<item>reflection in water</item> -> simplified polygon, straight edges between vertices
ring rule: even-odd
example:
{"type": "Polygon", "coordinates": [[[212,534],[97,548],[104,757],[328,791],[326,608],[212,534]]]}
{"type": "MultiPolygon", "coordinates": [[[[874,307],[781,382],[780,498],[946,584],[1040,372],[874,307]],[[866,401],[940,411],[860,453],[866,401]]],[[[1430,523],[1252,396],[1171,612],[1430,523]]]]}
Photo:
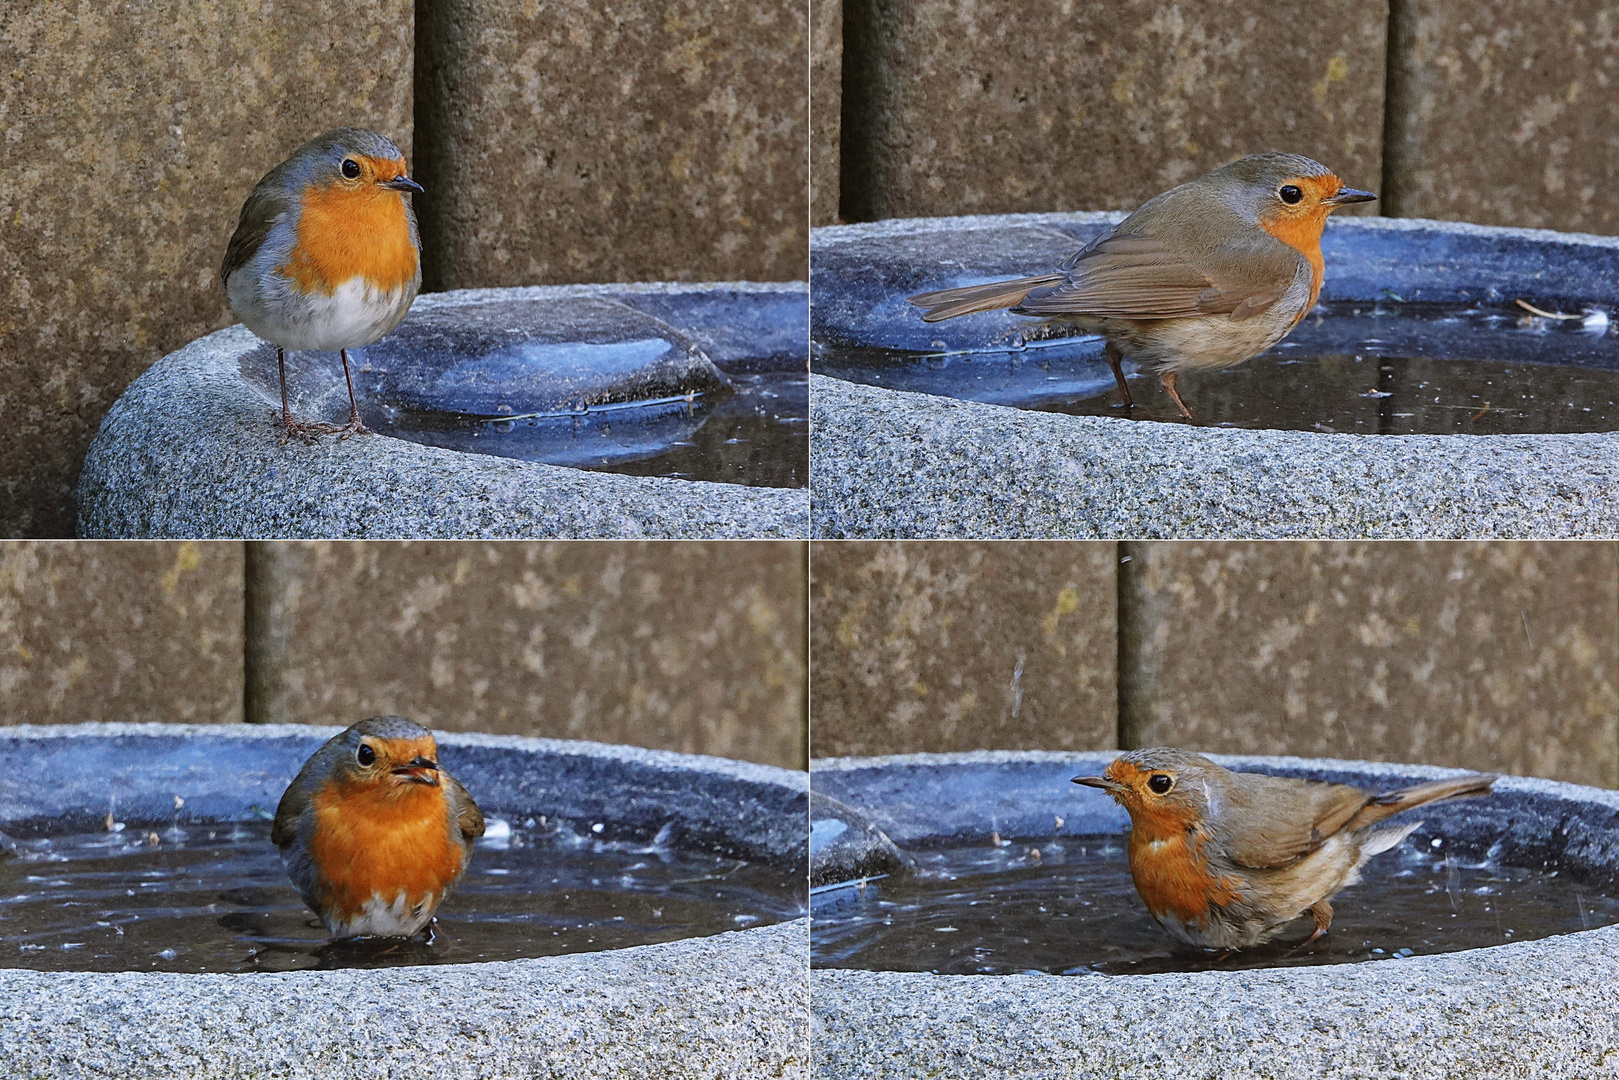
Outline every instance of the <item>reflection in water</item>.
{"type": "MultiPolygon", "coordinates": [[[[1449,308],[1392,303],[1319,306],[1283,343],[1245,364],[1224,371],[1183,373],[1178,385],[1203,425],[1366,434],[1511,434],[1619,430],[1619,334],[1608,333],[1607,320],[1565,321],[1533,317],[1518,309],[1449,308]]],[[[1122,407],[1098,337],[1039,343],[1009,351],[929,355],[827,348],[815,357],[815,370],[852,381],[1037,410],[1178,423],[1185,422],[1152,377],[1132,376],[1133,410],[1122,407]]]]}
{"type": "Polygon", "coordinates": [[[1023,972],[1123,974],[1348,963],[1454,951],[1539,938],[1619,923],[1619,900],[1562,875],[1447,858],[1440,842],[1419,832],[1399,848],[1372,859],[1363,870],[1363,881],[1338,894],[1330,933],[1306,949],[1292,951],[1312,931],[1308,916],[1277,941],[1225,957],[1179,946],[1155,924],[1134,890],[1120,837],[1061,837],[1039,842],[935,849],[917,852],[918,872],[912,876],[817,889],[812,897],[812,965],[819,967],[971,974],[1003,974],[1023,972]]]}
{"type": "MultiPolygon", "coordinates": [[[[443,413],[506,418],[579,410],[607,399],[630,397],[626,392],[612,393],[619,382],[634,380],[639,374],[656,370],[661,361],[680,358],[680,349],[663,338],[638,338],[610,343],[565,343],[525,341],[487,354],[447,364],[434,363],[423,378],[379,378],[376,382],[378,399],[443,413]]],[[[650,393],[661,397],[686,388],[695,393],[720,389],[716,381],[707,378],[699,380],[668,379],[669,385],[656,385],[650,393]]],[[[400,376],[402,365],[389,365],[387,375],[400,376]]],[[[381,373],[377,360],[371,359],[371,370],[381,373]]]]}
{"type": "Polygon", "coordinates": [[[369,423],[377,432],[445,448],[602,471],[785,488],[804,487],[807,482],[807,375],[800,373],[733,374],[730,388],[712,394],[525,417],[478,417],[388,409],[369,423]]]}
{"type": "Polygon", "coordinates": [[[239,971],[476,962],[594,951],[708,935],[802,916],[803,882],[786,869],[669,847],[670,826],[651,843],[605,840],[591,826],[533,817],[495,828],[479,843],[466,878],[440,911],[432,941],[377,940],[333,943],[297,896],[268,837],[269,822],[201,825],[17,841],[17,856],[0,861],[0,967],[89,971],[239,971]]]}

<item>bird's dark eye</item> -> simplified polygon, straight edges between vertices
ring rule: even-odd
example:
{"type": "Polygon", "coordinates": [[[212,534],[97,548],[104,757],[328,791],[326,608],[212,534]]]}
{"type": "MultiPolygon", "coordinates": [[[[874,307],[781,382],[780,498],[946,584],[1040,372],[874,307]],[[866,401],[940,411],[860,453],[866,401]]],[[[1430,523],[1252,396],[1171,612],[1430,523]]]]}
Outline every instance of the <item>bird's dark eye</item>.
{"type": "Polygon", "coordinates": [[[1156,773],[1149,777],[1147,784],[1149,790],[1158,795],[1163,795],[1170,791],[1174,782],[1170,774],[1156,773]]]}
{"type": "MultiPolygon", "coordinates": [[[[357,179],[361,174],[361,169],[358,163],[351,158],[343,159],[341,166],[342,175],[346,178],[351,179],[357,179]]],[[[1296,198],[1290,201],[1297,201],[1296,198]]]]}
{"type": "Polygon", "coordinates": [[[365,744],[361,744],[356,751],[356,760],[363,767],[368,767],[376,761],[377,754],[372,747],[365,744]]]}
{"type": "Polygon", "coordinates": [[[1299,187],[1292,185],[1284,185],[1278,190],[1278,195],[1285,204],[1294,205],[1301,201],[1303,194],[1299,187]]]}

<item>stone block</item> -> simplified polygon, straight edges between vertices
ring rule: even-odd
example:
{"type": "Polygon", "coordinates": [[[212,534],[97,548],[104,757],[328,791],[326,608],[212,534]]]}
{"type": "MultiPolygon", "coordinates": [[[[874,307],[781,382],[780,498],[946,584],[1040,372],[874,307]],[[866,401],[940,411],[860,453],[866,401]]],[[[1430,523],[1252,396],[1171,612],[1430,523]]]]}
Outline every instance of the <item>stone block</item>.
{"type": "Polygon", "coordinates": [[[1384,214],[1610,234],[1619,233],[1619,146],[1612,135],[1619,120],[1619,12],[1600,0],[1550,0],[1532,5],[1498,4],[1482,0],[1408,0],[1393,5],[1386,156],[1384,214]]]}
{"type": "Polygon", "coordinates": [[[538,4],[513,0],[420,0],[416,92],[425,272],[427,289],[604,281],[802,280],[807,272],[807,30],[805,5],[709,0],[605,6],[585,0],[538,4]]]}
{"type": "Polygon", "coordinates": [[[1107,542],[1047,543],[816,543],[811,555],[811,679],[814,757],[987,749],[1096,750],[1116,746],[1115,545],[1107,542]]]}
{"type": "Polygon", "coordinates": [[[1293,151],[1319,159],[1356,187],[1379,186],[1388,2],[1224,0],[1198,5],[1070,0],[1046,5],[994,0],[966,5],[947,0],[849,0],[845,24],[844,215],[851,220],[1067,209],[1130,209],[1159,192],[1245,154],[1265,150],[1293,151]]]}
{"type": "Polygon", "coordinates": [[[1619,782],[1619,552],[1609,543],[1257,543],[1127,543],[1130,561],[1121,567],[1120,662],[1121,729],[1127,746],[1174,745],[1207,752],[1295,755],[1409,762],[1523,774],[1609,787],[1619,782]]]}
{"type": "Polygon", "coordinates": [[[109,4],[69,1],[0,6],[0,174],[0,281],[0,410],[10,419],[0,439],[0,535],[70,536],[73,528],[72,487],[81,459],[102,415],[128,384],[158,358],[204,332],[232,323],[217,273],[243,201],[261,175],[314,135],[345,123],[376,127],[411,152],[412,0],[271,0],[249,5],[210,0],[195,3],[109,4]]]}
{"type": "Polygon", "coordinates": [[[804,763],[804,545],[800,543],[320,543],[251,544],[248,577],[249,720],[347,725],[367,715],[396,712],[438,729],[592,740],[717,755],[790,767],[804,763]]]}
{"type": "Polygon", "coordinates": [[[843,30],[843,0],[810,0],[811,95],[810,100],[810,179],[811,226],[835,224],[839,221],[843,30]]]}
{"type": "Polygon", "coordinates": [[[59,543],[16,542],[0,545],[0,724],[47,724],[89,722],[236,723],[243,719],[243,549],[241,543],[59,543]]]}

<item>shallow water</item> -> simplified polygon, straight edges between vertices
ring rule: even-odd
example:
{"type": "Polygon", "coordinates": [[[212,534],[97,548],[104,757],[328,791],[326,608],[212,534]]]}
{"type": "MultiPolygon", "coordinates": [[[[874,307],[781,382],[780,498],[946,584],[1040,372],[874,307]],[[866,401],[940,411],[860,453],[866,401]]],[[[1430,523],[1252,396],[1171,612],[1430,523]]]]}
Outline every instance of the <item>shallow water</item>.
{"type": "MultiPolygon", "coordinates": [[[[1281,344],[1234,369],[1183,373],[1177,385],[1201,425],[1368,434],[1510,434],[1619,430],[1619,337],[1601,316],[1581,321],[1539,318],[1515,308],[1451,307],[1390,303],[1321,305],[1281,344]]],[[[815,359],[815,370],[852,381],[1043,411],[1186,423],[1153,377],[1126,367],[1135,408],[1124,408],[1098,337],[1030,341],[1008,350],[930,355],[867,349],[821,348],[815,359]]],[[[1030,320],[1031,338],[1041,325],[1030,320]]]]}
{"type": "Polygon", "coordinates": [[[1421,832],[1393,851],[1374,857],[1363,870],[1363,880],[1334,897],[1335,918],[1327,937],[1292,953],[1313,929],[1308,917],[1295,921],[1278,941],[1224,958],[1177,945],[1151,918],[1134,890],[1120,837],[1065,838],[1039,843],[942,848],[915,852],[918,872],[906,877],[818,889],[811,895],[813,967],[971,974],[1005,974],[1022,972],[1123,974],[1352,963],[1489,946],[1619,923],[1619,900],[1557,874],[1460,860],[1453,862],[1421,832]]]}
{"type": "Polygon", "coordinates": [[[606,472],[786,488],[804,487],[807,482],[807,375],[802,372],[733,373],[730,392],[628,407],[601,407],[575,413],[508,420],[421,413],[383,407],[375,419],[367,412],[367,424],[380,433],[440,447],[606,472]]]}
{"type": "Polygon", "coordinates": [[[268,838],[269,822],[145,829],[16,841],[17,855],[0,860],[0,966],[41,970],[227,972],[478,962],[596,951],[702,936],[801,917],[804,884],[788,870],[709,854],[600,839],[587,824],[532,819],[512,822],[509,837],[480,840],[467,875],[439,912],[432,944],[396,940],[334,945],[293,889],[268,838]]]}

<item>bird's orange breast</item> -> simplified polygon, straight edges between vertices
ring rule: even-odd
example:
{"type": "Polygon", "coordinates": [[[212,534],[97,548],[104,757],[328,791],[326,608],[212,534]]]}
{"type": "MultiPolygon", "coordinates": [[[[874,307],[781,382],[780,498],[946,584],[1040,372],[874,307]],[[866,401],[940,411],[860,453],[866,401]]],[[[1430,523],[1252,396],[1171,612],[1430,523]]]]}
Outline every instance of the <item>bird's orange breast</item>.
{"type": "Polygon", "coordinates": [[[1144,903],[1157,916],[1169,915],[1183,923],[1203,923],[1213,905],[1226,906],[1240,899],[1239,882],[1228,876],[1216,877],[1210,872],[1204,846],[1209,839],[1205,829],[1188,818],[1169,813],[1134,815],[1128,843],[1128,857],[1134,883],[1144,903]]]}
{"type": "Polygon", "coordinates": [[[358,275],[379,291],[390,292],[406,285],[417,275],[419,256],[411,237],[404,197],[399,192],[371,187],[352,189],[336,182],[308,187],[303,197],[294,247],[281,272],[307,292],[330,296],[339,285],[358,275]]]}
{"type": "Polygon", "coordinates": [[[321,875],[324,906],[349,918],[357,914],[376,895],[390,904],[402,889],[412,907],[431,892],[437,897],[462,873],[465,852],[451,837],[448,805],[442,787],[418,784],[398,786],[385,781],[378,783],[341,783],[325,785],[311,800],[317,823],[309,852],[321,875]]]}

